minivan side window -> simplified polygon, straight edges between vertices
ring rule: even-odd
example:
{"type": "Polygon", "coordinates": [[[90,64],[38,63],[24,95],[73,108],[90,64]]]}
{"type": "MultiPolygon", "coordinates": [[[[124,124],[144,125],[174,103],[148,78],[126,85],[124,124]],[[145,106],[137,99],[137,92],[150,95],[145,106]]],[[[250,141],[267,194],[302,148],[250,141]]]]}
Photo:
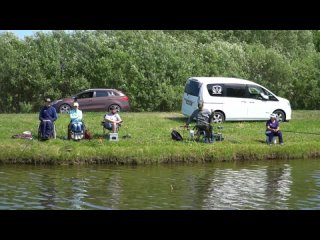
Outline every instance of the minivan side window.
{"type": "Polygon", "coordinates": [[[229,97],[241,98],[245,98],[246,92],[246,85],[242,84],[226,84],[225,86],[226,92],[226,96],[229,97]]]}
{"type": "Polygon", "coordinates": [[[269,96],[269,101],[279,101],[274,95],[265,89],[262,88],[267,96],[269,96]]]}
{"type": "Polygon", "coordinates": [[[185,88],[184,92],[190,95],[194,96],[198,96],[199,94],[200,87],[200,83],[196,81],[192,80],[191,80],[189,81],[188,81],[185,87],[185,88]]]}
{"type": "Polygon", "coordinates": [[[208,84],[207,87],[208,92],[210,95],[211,96],[221,97],[224,96],[224,84],[208,84]]]}
{"type": "Polygon", "coordinates": [[[269,92],[263,88],[255,85],[248,85],[248,97],[250,98],[262,100],[263,99],[261,95],[261,93],[265,94],[265,95],[269,96],[269,101],[278,101],[274,95],[273,95],[269,92]]]}
{"type": "Polygon", "coordinates": [[[262,100],[264,99],[262,98],[261,93],[265,94],[265,92],[261,87],[253,85],[248,85],[248,97],[250,98],[262,100]]]}

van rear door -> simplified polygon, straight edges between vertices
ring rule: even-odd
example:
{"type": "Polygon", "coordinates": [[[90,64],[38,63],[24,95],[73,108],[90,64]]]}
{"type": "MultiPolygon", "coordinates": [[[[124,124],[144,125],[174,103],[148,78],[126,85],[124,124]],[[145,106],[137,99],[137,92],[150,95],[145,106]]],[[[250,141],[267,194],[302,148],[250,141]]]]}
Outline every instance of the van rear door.
{"type": "Polygon", "coordinates": [[[190,116],[193,112],[198,106],[198,101],[200,89],[202,85],[198,80],[194,79],[191,79],[187,80],[184,91],[182,102],[182,110],[181,108],[182,113],[186,116],[190,116]]]}

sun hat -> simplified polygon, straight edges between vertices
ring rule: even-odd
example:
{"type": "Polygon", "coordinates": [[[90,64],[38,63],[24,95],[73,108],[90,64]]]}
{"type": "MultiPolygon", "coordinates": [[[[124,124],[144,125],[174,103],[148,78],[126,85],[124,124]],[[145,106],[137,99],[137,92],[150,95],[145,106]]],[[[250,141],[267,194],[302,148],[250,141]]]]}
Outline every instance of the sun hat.
{"type": "Polygon", "coordinates": [[[273,113],[273,114],[270,115],[270,118],[277,118],[277,115],[273,113]]]}

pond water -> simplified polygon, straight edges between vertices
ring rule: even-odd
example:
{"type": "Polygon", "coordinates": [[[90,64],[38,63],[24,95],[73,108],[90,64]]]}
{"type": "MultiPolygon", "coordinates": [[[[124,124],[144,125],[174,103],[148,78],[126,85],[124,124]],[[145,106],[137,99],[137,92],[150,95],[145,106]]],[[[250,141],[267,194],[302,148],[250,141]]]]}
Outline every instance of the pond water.
{"type": "Polygon", "coordinates": [[[183,165],[179,164],[167,165],[125,166],[98,165],[78,166],[41,166],[19,165],[0,165],[0,209],[96,209],[105,210],[128,209],[150,209],[154,210],[163,209],[219,209],[223,210],[252,209],[320,209],[320,160],[293,160],[287,161],[274,160],[270,161],[259,161],[224,163],[183,165]]]}

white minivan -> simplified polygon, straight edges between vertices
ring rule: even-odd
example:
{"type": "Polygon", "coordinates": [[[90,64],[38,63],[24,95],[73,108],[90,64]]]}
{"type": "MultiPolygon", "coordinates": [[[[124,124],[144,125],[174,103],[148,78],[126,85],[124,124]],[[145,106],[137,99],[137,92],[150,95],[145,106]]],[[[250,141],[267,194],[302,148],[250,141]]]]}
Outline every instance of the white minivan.
{"type": "Polygon", "coordinates": [[[204,102],[204,108],[211,110],[214,114],[214,122],[232,121],[255,120],[266,120],[270,118],[270,114],[274,113],[277,114],[280,121],[287,121],[291,119],[291,114],[292,112],[290,103],[287,99],[279,97],[264,87],[251,81],[236,78],[214,77],[193,77],[188,79],[186,83],[182,101],[182,112],[185,116],[189,117],[195,109],[197,109],[199,100],[204,102]]]}

